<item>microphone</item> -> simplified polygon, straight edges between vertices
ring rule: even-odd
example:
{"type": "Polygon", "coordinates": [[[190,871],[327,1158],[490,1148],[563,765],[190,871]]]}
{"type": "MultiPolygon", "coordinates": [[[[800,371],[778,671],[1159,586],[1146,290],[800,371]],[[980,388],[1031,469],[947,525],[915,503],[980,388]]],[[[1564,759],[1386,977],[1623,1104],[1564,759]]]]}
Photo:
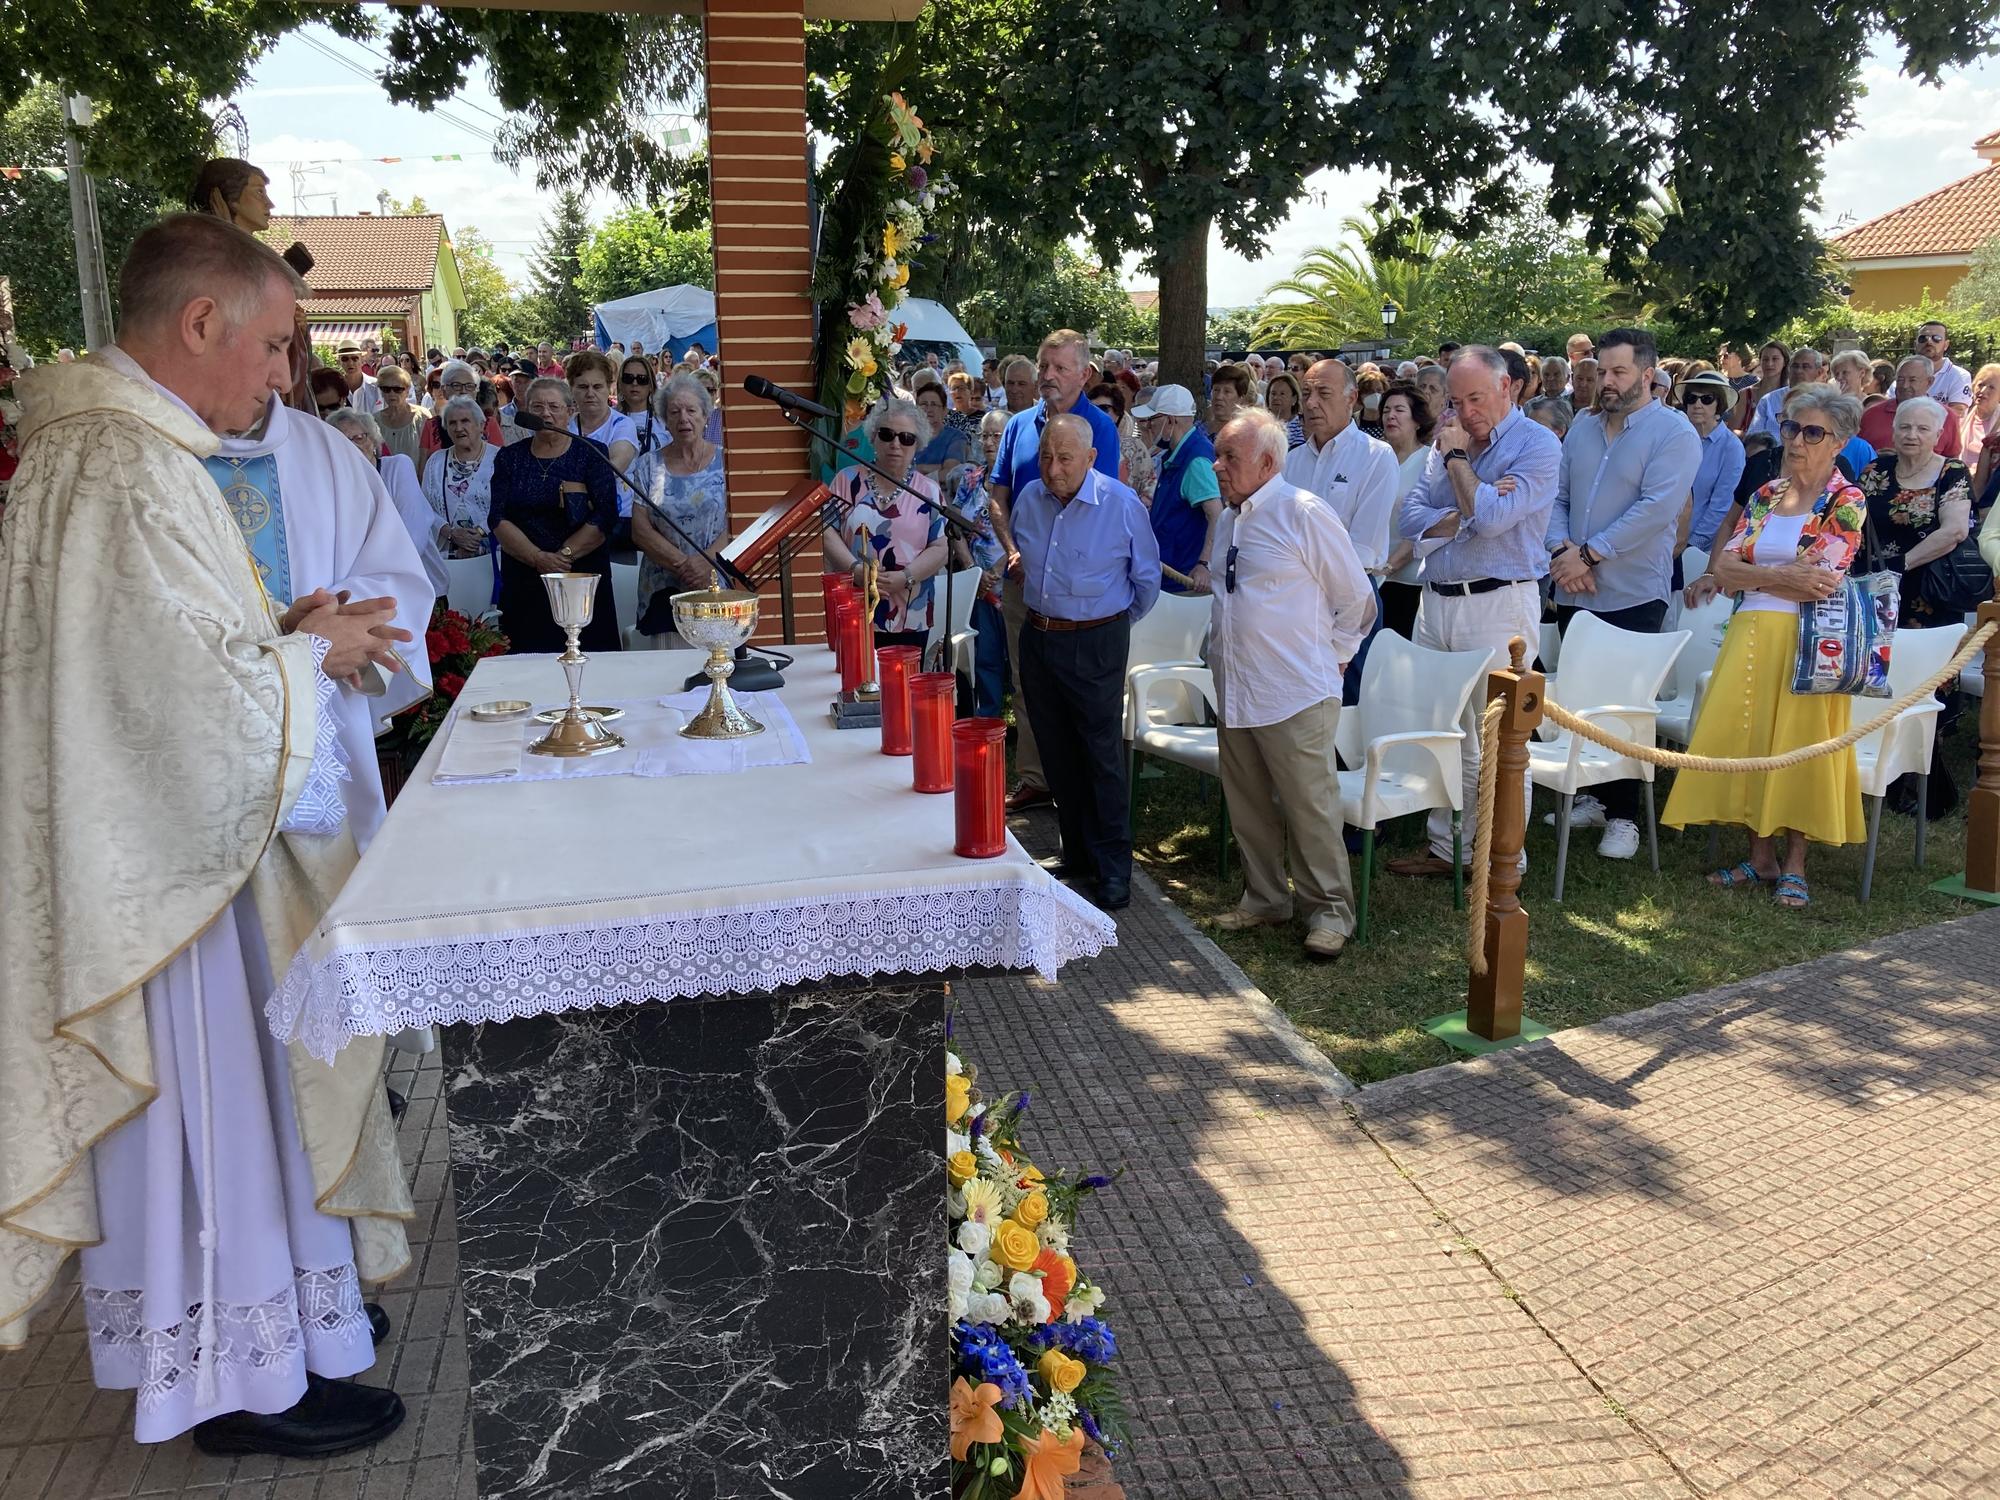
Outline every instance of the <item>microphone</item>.
{"type": "Polygon", "coordinates": [[[743,387],[749,395],[773,402],[779,406],[838,424],[842,421],[841,415],[823,405],[777,385],[762,375],[752,374],[744,378],[743,387]]]}
{"type": "MultiPolygon", "coordinates": [[[[682,529],[660,510],[643,491],[610,461],[608,454],[587,442],[582,442],[583,449],[603,462],[618,481],[631,491],[638,503],[644,504],[651,515],[670,530],[688,550],[700,556],[739,588],[755,593],[756,585],[718,552],[710,554],[693,542],[682,529]]],[[[532,413],[517,409],[513,424],[527,432],[553,431],[574,437],[565,427],[550,423],[532,413]]]]}

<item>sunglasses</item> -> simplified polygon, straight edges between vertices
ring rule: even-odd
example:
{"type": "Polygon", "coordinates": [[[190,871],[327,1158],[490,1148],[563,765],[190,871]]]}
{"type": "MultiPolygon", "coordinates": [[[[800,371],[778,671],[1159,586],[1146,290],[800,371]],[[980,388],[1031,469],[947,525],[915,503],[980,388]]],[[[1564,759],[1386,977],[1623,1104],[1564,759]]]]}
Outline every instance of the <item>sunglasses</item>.
{"type": "Polygon", "coordinates": [[[917,435],[912,431],[879,430],[877,434],[878,439],[886,443],[892,443],[914,448],[918,441],[917,435]]]}
{"type": "Polygon", "coordinates": [[[1809,446],[1817,446],[1828,440],[1832,435],[1831,430],[1818,424],[1802,424],[1789,419],[1780,423],[1780,435],[1787,442],[1796,436],[1809,446]]]}
{"type": "Polygon", "coordinates": [[[645,374],[639,374],[627,373],[620,376],[623,384],[642,385],[649,385],[653,383],[652,376],[645,374]]]}
{"type": "Polygon", "coordinates": [[[1942,342],[1946,339],[1947,335],[1941,332],[1936,333],[1919,333],[1918,342],[1923,343],[1942,342]]]}
{"type": "Polygon", "coordinates": [[[1711,391],[1702,391],[1688,390],[1683,392],[1682,397],[1684,405],[1702,404],[1707,405],[1718,405],[1720,401],[1719,395],[1711,391]]]}
{"type": "Polygon", "coordinates": [[[1225,553],[1225,591],[1230,594],[1235,593],[1237,586],[1237,567],[1239,548],[1232,544],[1225,553]]]}

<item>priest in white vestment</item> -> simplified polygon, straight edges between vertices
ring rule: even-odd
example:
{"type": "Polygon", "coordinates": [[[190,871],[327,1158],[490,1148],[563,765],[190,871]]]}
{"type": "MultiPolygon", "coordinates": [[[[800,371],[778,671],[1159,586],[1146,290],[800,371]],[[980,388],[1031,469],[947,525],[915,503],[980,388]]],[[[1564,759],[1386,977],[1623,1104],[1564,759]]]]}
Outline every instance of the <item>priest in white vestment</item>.
{"type": "MultiPolygon", "coordinates": [[[[274,394],[256,426],[240,436],[224,436],[217,452],[204,460],[254,557],[266,592],[281,617],[294,601],[319,587],[356,598],[393,597],[397,602],[395,624],[422,643],[437,592],[406,521],[378,475],[340,428],[283,404],[274,394]]],[[[403,658],[404,671],[391,675],[365,672],[360,687],[341,687],[335,705],[352,777],[343,788],[356,848],[366,850],[387,811],[373,747],[378,721],[425,697],[430,690],[428,654],[420,644],[403,658]]],[[[416,503],[428,519],[429,507],[418,493],[416,503]]]]}
{"type": "Polygon", "coordinates": [[[119,349],[26,377],[21,458],[0,540],[0,751],[8,792],[0,801],[0,1097],[0,1349],[22,1345],[30,1316],[47,1310],[69,1254],[79,1251],[90,1356],[99,1385],[136,1390],[135,1436],[150,1443],[190,1430],[206,1452],[318,1457],[380,1441],[404,1416],[395,1393],[343,1379],[372,1364],[371,1323],[360,1289],[406,1268],[412,1207],[381,1085],[382,1044],[358,1039],[331,1066],[273,1040],[261,1017],[273,980],[330,902],[356,857],[342,792],[357,768],[342,748],[341,683],[398,667],[393,600],[310,593],[281,615],[205,462],[224,433],[252,429],[290,378],[290,342],[301,281],[268,247],[215,218],[183,214],[140,234],[119,277],[119,349]]]}

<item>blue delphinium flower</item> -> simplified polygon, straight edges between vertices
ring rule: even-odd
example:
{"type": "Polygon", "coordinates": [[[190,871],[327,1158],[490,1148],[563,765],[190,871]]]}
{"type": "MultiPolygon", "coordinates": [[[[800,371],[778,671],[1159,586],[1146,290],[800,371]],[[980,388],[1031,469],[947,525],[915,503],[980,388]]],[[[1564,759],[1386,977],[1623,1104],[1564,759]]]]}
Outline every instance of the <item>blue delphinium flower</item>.
{"type": "Polygon", "coordinates": [[[1075,1323],[1063,1321],[1041,1325],[1030,1332],[1029,1340],[1038,1348],[1056,1347],[1072,1357],[1094,1364],[1107,1364],[1117,1356],[1117,1345],[1115,1337],[1108,1324],[1094,1317],[1087,1317],[1075,1323]]]}
{"type": "Polygon", "coordinates": [[[974,1382],[989,1381],[999,1387],[1003,1394],[1000,1406],[1011,1410],[1021,1401],[1031,1397],[1028,1374],[1002,1336],[988,1325],[976,1325],[960,1320],[954,1326],[954,1337],[958,1347],[959,1372],[974,1382]]]}

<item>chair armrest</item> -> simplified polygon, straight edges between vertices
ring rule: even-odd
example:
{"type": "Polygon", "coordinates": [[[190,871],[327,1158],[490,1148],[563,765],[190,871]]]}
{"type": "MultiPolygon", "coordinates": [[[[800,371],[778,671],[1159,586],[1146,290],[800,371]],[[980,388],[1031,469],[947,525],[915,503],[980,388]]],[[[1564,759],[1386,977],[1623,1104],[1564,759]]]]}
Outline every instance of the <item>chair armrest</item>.
{"type": "Polygon", "coordinates": [[[1367,742],[1362,768],[1363,776],[1362,804],[1365,812],[1368,808],[1387,753],[1398,748],[1408,748],[1426,753],[1435,765],[1455,811],[1462,811],[1462,751],[1465,732],[1461,730],[1442,731],[1408,731],[1379,736],[1367,742]]]}
{"type": "Polygon", "coordinates": [[[1130,672],[1127,681],[1128,686],[1125,739],[1135,738],[1139,727],[1146,722],[1148,708],[1155,690],[1164,685],[1173,684],[1192,688],[1198,693],[1219,722],[1212,671],[1198,663],[1173,664],[1141,667],[1130,672]]]}

